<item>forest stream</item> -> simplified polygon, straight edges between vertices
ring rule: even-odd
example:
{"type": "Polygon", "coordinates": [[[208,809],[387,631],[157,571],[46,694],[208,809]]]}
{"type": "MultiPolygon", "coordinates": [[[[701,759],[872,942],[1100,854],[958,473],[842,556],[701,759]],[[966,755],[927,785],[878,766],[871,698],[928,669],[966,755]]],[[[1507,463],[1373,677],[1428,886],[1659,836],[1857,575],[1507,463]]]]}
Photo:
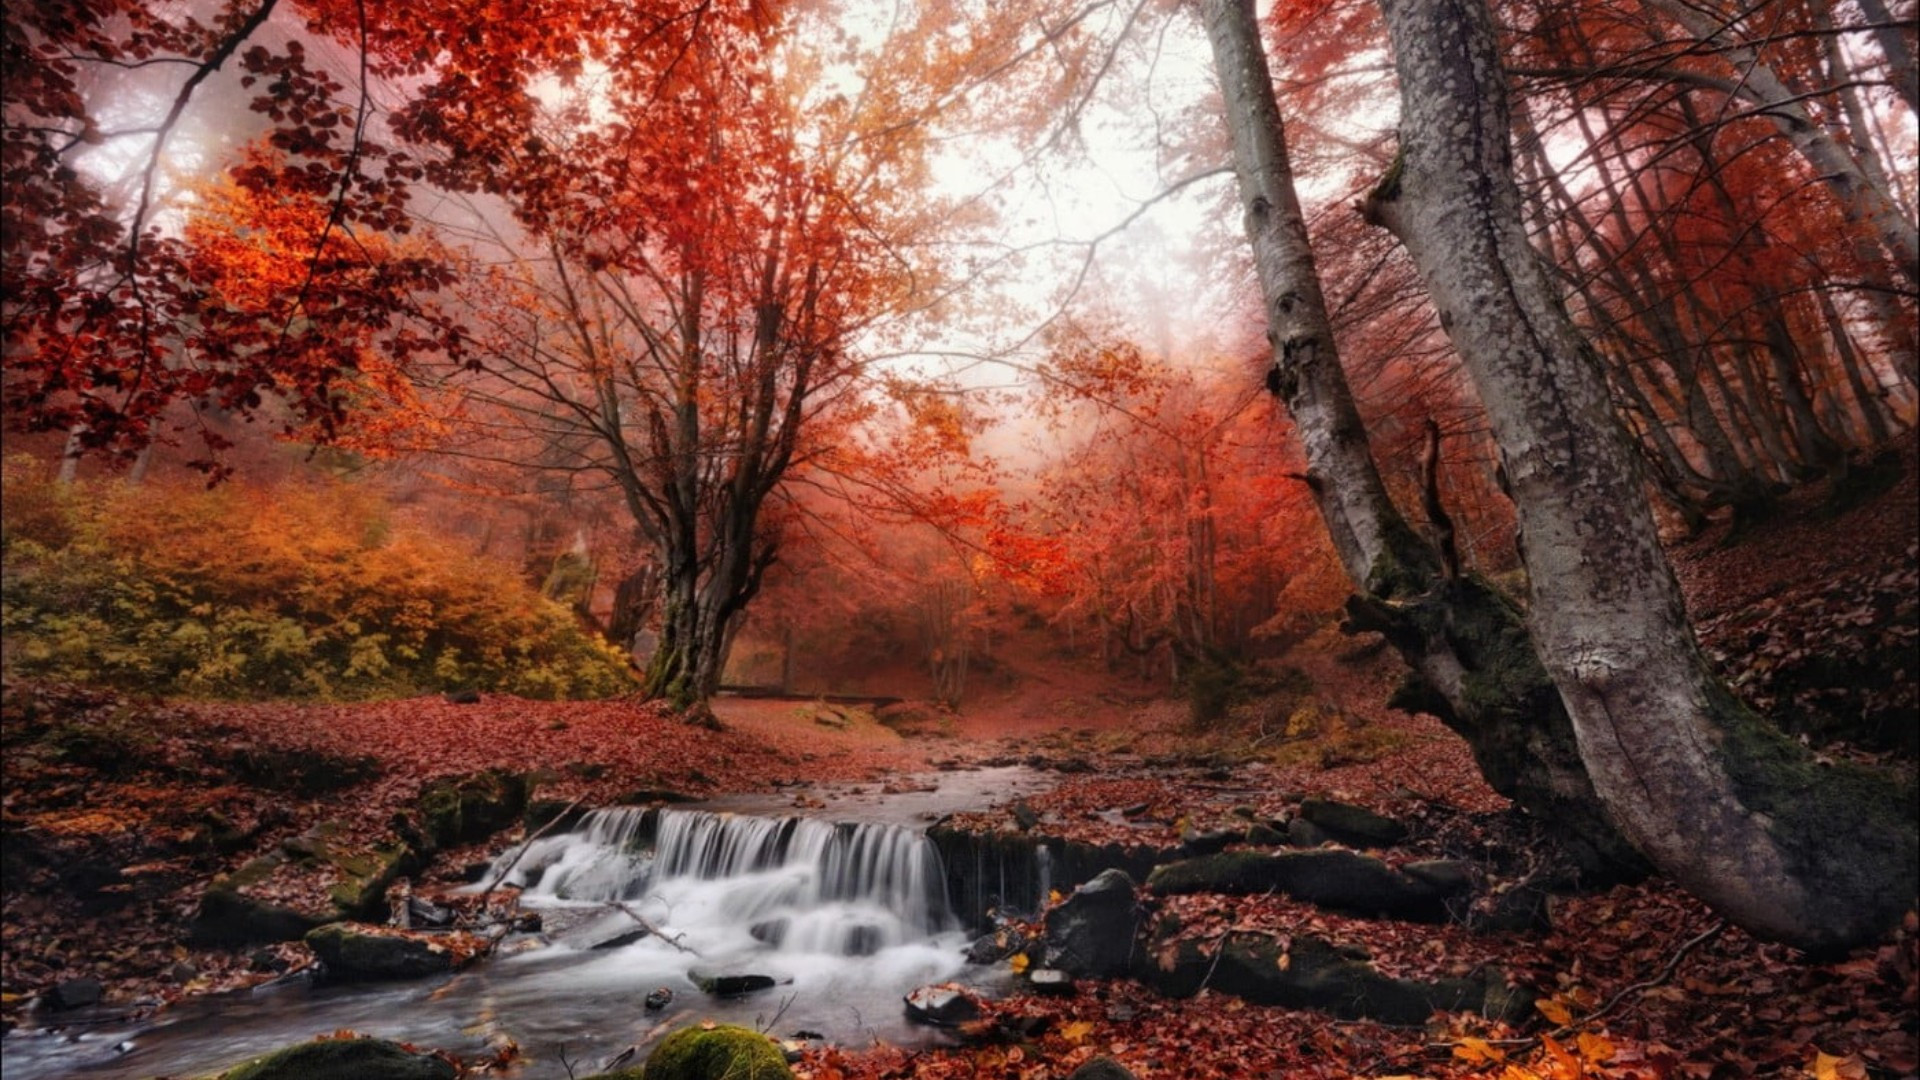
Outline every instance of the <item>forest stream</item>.
{"type": "Polygon", "coordinates": [[[795,796],[735,796],[665,809],[614,807],[590,812],[568,832],[539,837],[500,853],[487,877],[522,888],[521,907],[542,915],[541,931],[507,936],[492,959],[450,978],[406,983],[326,985],[302,978],[253,990],[193,999],[137,1022],[109,1014],[66,1016],[59,1028],[15,1031],[0,1044],[8,1080],[75,1076],[114,1078],[200,1075],[315,1035],[345,1029],[481,1057],[511,1038],[526,1055],[520,1077],[543,1080],[596,1071],[631,1045],[643,1047],[691,1015],[856,1046],[878,1039],[907,1047],[937,1042],[939,1033],[906,1020],[901,998],[919,986],[956,979],[991,992],[1007,970],[966,966],[967,927],[949,900],[940,853],[924,833],[931,820],[1043,788],[1042,774],[1019,766],[933,774],[899,794],[860,793],[826,785],[795,796]],[[773,985],[733,995],[707,994],[696,979],[764,976],[773,985]],[[673,994],[665,1008],[646,1007],[648,995],[664,988],[673,994]],[[793,816],[794,804],[818,808],[808,817],[793,816]]]}

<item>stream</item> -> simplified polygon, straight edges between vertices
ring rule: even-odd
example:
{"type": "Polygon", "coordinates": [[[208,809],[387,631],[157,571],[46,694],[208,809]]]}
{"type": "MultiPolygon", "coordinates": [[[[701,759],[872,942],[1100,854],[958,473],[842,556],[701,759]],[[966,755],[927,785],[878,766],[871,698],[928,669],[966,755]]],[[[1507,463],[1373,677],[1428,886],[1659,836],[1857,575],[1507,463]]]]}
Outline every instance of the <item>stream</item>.
{"type": "Polygon", "coordinates": [[[734,796],[659,810],[617,807],[591,812],[571,832],[541,837],[495,861],[522,890],[521,906],[543,913],[543,933],[508,937],[493,957],[458,975],[416,982],[315,986],[303,981],[187,1000],[140,1022],[116,1020],[109,1014],[62,1014],[58,1027],[14,1031],[0,1041],[0,1067],[8,1080],[62,1077],[134,1078],[202,1076],[288,1044],[344,1029],[481,1058],[504,1038],[517,1042],[525,1058],[513,1076],[538,1080],[589,1075],[631,1045],[644,1048],[676,1026],[699,1019],[745,1024],[783,1037],[803,1030],[843,1044],[929,1045],[943,1036],[905,1020],[901,997],[919,986],[951,979],[995,990],[995,969],[968,968],[962,954],[970,936],[949,900],[940,853],[924,835],[926,824],[947,813],[985,806],[1046,787],[1046,777],[1021,766],[934,774],[913,779],[928,789],[881,795],[872,784],[820,786],[804,793],[825,806],[794,817],[794,793],[734,796]],[[776,986],[734,998],[710,997],[689,976],[697,969],[714,974],[767,976],[776,986]],[[660,987],[674,994],[665,1010],[648,1011],[642,1001],[660,987]]]}

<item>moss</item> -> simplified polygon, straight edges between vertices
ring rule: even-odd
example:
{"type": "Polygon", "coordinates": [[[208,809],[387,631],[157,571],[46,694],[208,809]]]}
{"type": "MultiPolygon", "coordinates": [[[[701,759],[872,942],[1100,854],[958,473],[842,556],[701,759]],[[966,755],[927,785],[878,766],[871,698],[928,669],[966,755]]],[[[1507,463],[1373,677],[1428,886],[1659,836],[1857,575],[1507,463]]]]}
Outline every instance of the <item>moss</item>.
{"type": "Polygon", "coordinates": [[[1367,206],[1394,201],[1400,197],[1405,165],[1404,150],[1397,152],[1391,164],[1381,178],[1366,196],[1364,202],[1367,206]]]}
{"type": "Polygon", "coordinates": [[[1154,894],[1165,895],[1197,892],[1258,893],[1276,887],[1280,878],[1279,857],[1267,853],[1235,851],[1189,859],[1156,867],[1148,877],[1147,886],[1154,894]]]}
{"type": "Polygon", "coordinates": [[[429,784],[423,792],[419,803],[427,838],[437,847],[446,848],[483,839],[515,823],[525,810],[529,794],[529,785],[526,776],[499,770],[488,770],[467,777],[443,779],[429,784]]]}
{"type": "Polygon", "coordinates": [[[1876,939],[1894,926],[1913,903],[1913,882],[1920,877],[1920,834],[1914,825],[1920,798],[1913,779],[1850,763],[1821,764],[1809,751],[1750,711],[1716,681],[1708,690],[1720,738],[1719,753],[1741,804],[1769,819],[1769,832],[1788,862],[1788,872],[1808,886],[1821,910],[1806,928],[1807,940],[1798,944],[1815,951],[1840,950],[1876,939]],[[1850,839],[1842,845],[1833,840],[1841,832],[1850,839]]]}
{"type": "Polygon", "coordinates": [[[392,1042],[375,1038],[323,1039],[296,1045],[255,1060],[220,1075],[218,1080],[454,1080],[456,1069],[440,1058],[412,1053],[392,1042]]]}
{"type": "Polygon", "coordinates": [[[410,848],[402,844],[382,847],[363,855],[336,856],[331,862],[347,876],[328,890],[330,899],[339,912],[351,918],[373,919],[383,916],[387,905],[387,891],[400,877],[415,870],[419,861],[410,848]]]}
{"type": "Polygon", "coordinates": [[[654,1048],[641,1074],[644,1080],[790,1080],[793,1075],[781,1050],[767,1037],[744,1027],[721,1025],[709,1028],[687,1027],[673,1033],[654,1048]]]}

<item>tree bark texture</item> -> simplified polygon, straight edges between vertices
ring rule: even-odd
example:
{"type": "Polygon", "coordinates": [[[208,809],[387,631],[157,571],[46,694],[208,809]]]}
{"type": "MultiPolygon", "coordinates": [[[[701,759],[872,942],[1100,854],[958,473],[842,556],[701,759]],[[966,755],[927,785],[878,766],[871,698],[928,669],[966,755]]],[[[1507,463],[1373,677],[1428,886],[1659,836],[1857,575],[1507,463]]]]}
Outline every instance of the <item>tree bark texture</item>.
{"type": "Polygon", "coordinates": [[[1678,587],[1660,546],[1630,445],[1614,414],[1596,358],[1571,322],[1546,267],[1529,242],[1511,169],[1507,105],[1494,25],[1483,0],[1383,0],[1403,98],[1400,163],[1369,201],[1370,216],[1393,231],[1409,250],[1486,407],[1516,506],[1529,569],[1532,637],[1572,719],[1587,772],[1615,823],[1658,868],[1750,932],[1811,949],[1841,948],[1875,939],[1913,905],[1920,855],[1913,819],[1913,793],[1876,774],[1815,766],[1806,753],[1743,709],[1711,673],[1693,637],[1678,587]]]}
{"type": "Polygon", "coordinates": [[[1583,872],[1602,877],[1633,876],[1644,865],[1606,817],[1581,764],[1571,725],[1530,642],[1519,611],[1495,590],[1473,576],[1444,579],[1436,553],[1414,533],[1384,487],[1339,360],[1288,159],[1282,123],[1251,0],[1203,0],[1201,8],[1221,85],[1248,235],[1268,316],[1278,392],[1290,411],[1307,453],[1307,479],[1346,573],[1361,593],[1348,603],[1351,628],[1383,632],[1416,673],[1396,700],[1404,706],[1434,713],[1467,739],[1488,782],[1566,839],[1583,872]]]}

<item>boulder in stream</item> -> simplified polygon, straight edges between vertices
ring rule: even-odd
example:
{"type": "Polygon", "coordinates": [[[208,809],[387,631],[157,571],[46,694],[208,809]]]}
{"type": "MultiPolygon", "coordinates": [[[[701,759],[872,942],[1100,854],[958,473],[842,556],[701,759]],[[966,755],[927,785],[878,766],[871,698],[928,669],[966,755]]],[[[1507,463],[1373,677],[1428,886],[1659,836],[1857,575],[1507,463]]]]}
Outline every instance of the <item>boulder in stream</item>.
{"type": "Polygon", "coordinates": [[[777,980],[770,976],[752,973],[728,973],[697,967],[687,971],[687,976],[702,992],[719,997],[730,997],[748,994],[771,988],[777,984],[777,980]]]}
{"type": "Polygon", "coordinates": [[[41,999],[43,1007],[55,1011],[75,1009],[98,1004],[104,997],[104,987],[99,979],[84,976],[62,980],[45,993],[41,999]]]}
{"type": "Polygon", "coordinates": [[[1130,962],[1138,919],[1132,878],[1120,869],[1108,869],[1095,876],[1047,914],[1044,921],[1045,965],[1079,977],[1102,978],[1125,974],[1130,962]]]}
{"type": "Polygon", "coordinates": [[[985,1013],[980,1000],[968,991],[948,983],[918,988],[904,997],[908,1017],[916,1022],[943,1027],[955,1027],[979,1018],[985,1013]]]}
{"type": "Polygon", "coordinates": [[[710,1027],[695,1026],[678,1029],[654,1047],[642,1069],[629,1069],[583,1079],[588,1080],[684,1080],[711,1080],[723,1077],[733,1080],[792,1080],[793,1074],[782,1049],[766,1035],[736,1025],[718,1025],[710,1027]]]}
{"type": "Polygon", "coordinates": [[[219,1080],[454,1080],[456,1068],[439,1057],[414,1053],[392,1041],[363,1038],[323,1039],[291,1046],[219,1074],[219,1080]]]}
{"type": "Polygon", "coordinates": [[[406,932],[348,923],[333,923],[318,928],[306,935],[305,941],[324,966],[328,979],[338,981],[377,981],[414,979],[449,973],[457,966],[455,952],[434,938],[406,932]]]}

